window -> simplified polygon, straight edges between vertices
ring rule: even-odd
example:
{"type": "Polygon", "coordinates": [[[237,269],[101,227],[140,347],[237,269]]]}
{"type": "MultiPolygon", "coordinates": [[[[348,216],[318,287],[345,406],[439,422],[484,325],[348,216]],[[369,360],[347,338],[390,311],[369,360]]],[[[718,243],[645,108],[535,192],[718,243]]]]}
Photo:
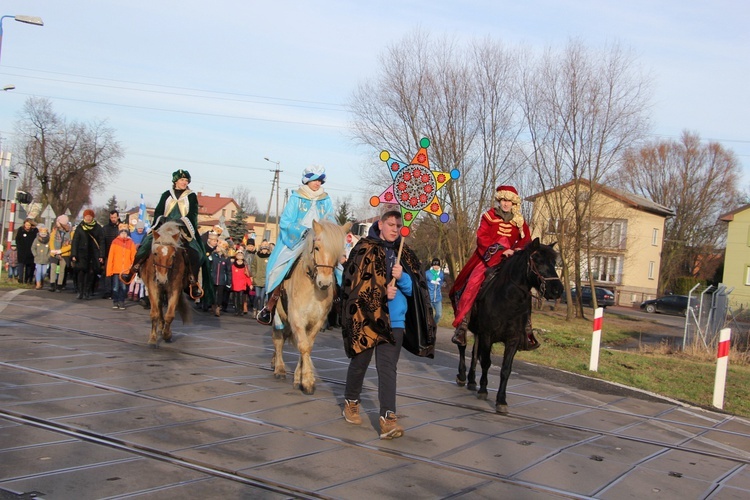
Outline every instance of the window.
{"type": "Polygon", "coordinates": [[[226,217],[226,209],[222,209],[221,211],[221,215],[222,217],[226,217]]]}
{"type": "Polygon", "coordinates": [[[745,285],[750,285],[750,265],[746,265],[745,280],[745,285]]]}
{"type": "Polygon", "coordinates": [[[592,223],[590,231],[592,238],[592,244],[597,247],[602,248],[612,248],[619,249],[624,248],[624,244],[626,232],[626,221],[616,220],[618,221],[598,221],[592,223]]]}
{"type": "Polygon", "coordinates": [[[657,246],[658,244],[658,229],[656,228],[654,228],[652,234],[652,246],[657,246]]]}
{"type": "Polygon", "coordinates": [[[649,263],[648,270],[648,279],[654,279],[655,263],[654,261],[650,261],[649,263]]]}
{"type": "Polygon", "coordinates": [[[618,283],[619,279],[618,271],[619,265],[619,258],[616,257],[597,256],[592,258],[591,265],[591,277],[595,280],[602,282],[618,283]]]}
{"type": "Polygon", "coordinates": [[[561,231],[562,227],[561,220],[559,219],[553,218],[548,219],[547,232],[549,234],[559,234],[561,231]]]}

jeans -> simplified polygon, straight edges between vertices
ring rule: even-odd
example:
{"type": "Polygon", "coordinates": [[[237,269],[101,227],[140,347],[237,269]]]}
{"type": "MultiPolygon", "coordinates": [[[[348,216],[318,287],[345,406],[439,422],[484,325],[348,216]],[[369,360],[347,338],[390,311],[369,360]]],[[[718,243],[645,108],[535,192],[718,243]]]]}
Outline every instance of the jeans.
{"type": "Polygon", "coordinates": [[[42,283],[49,267],[49,264],[36,264],[35,273],[35,278],[36,282],[42,283]]]}
{"type": "Polygon", "coordinates": [[[14,278],[18,278],[19,275],[17,266],[9,266],[7,272],[7,278],[10,279],[14,278]]]}
{"type": "Polygon", "coordinates": [[[396,341],[394,345],[387,342],[379,344],[375,347],[362,352],[354,356],[351,360],[348,369],[344,397],[349,400],[359,400],[365,376],[374,350],[378,380],[378,396],[380,407],[380,416],[385,416],[387,411],[396,411],[397,365],[399,359],[404,335],[404,328],[392,328],[393,334],[396,341]]]}
{"type": "Polygon", "coordinates": [[[265,305],[266,298],[265,293],[265,287],[255,286],[254,288],[256,293],[254,303],[254,310],[260,311],[265,305]]]}
{"type": "Polygon", "coordinates": [[[436,325],[438,324],[440,319],[442,316],[442,298],[437,301],[431,303],[434,313],[434,317],[436,325]]]}
{"type": "Polygon", "coordinates": [[[127,285],[119,279],[120,274],[115,274],[110,277],[111,283],[111,288],[112,300],[114,304],[119,304],[124,303],[127,295],[127,285]]]}

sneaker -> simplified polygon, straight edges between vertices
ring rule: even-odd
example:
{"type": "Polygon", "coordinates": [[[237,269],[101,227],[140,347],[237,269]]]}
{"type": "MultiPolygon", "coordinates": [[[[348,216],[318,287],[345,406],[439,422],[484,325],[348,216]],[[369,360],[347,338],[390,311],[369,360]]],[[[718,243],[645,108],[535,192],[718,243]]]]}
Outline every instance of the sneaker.
{"type": "Polygon", "coordinates": [[[126,309],[125,307],[125,303],[123,302],[122,301],[119,305],[119,309],[121,310],[125,310],[126,309]]]}
{"type": "Polygon", "coordinates": [[[386,411],[386,416],[380,416],[380,439],[385,439],[389,440],[395,438],[401,437],[404,433],[404,429],[398,425],[397,421],[398,419],[394,412],[390,411],[386,411]]]}
{"type": "Polygon", "coordinates": [[[265,307],[258,313],[257,320],[259,323],[267,326],[272,324],[272,320],[273,318],[271,313],[272,312],[268,311],[265,307]]]}
{"type": "Polygon", "coordinates": [[[356,425],[361,425],[362,420],[359,414],[359,400],[345,400],[345,405],[342,414],[347,422],[356,425]]]}
{"type": "Polygon", "coordinates": [[[113,303],[112,309],[116,309],[115,310],[119,309],[119,306],[116,302],[114,305],[113,303]]]}

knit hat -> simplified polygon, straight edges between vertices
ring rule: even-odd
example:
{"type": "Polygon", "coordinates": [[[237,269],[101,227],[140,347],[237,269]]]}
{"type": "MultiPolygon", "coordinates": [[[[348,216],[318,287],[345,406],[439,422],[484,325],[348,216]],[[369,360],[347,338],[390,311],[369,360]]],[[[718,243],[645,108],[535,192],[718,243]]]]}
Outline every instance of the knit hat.
{"type": "Polygon", "coordinates": [[[16,242],[14,241],[11,242],[11,247],[16,247],[16,242]]]}
{"type": "Polygon", "coordinates": [[[250,245],[255,246],[255,240],[253,238],[249,238],[247,241],[247,245],[250,245]]]}
{"type": "Polygon", "coordinates": [[[135,225],[136,229],[145,229],[145,225],[143,221],[142,220],[138,220],[138,221],[135,225]]]}
{"type": "Polygon", "coordinates": [[[90,217],[95,217],[95,212],[91,209],[86,209],[85,211],[84,209],[83,216],[85,217],[88,215],[92,216],[90,217]]]}
{"type": "Polygon", "coordinates": [[[432,260],[431,265],[432,266],[440,266],[440,260],[436,258],[432,260]]]}
{"type": "Polygon", "coordinates": [[[38,225],[37,228],[40,233],[44,232],[45,233],[49,232],[45,225],[38,225]]]}
{"type": "Polygon", "coordinates": [[[188,179],[188,182],[191,182],[191,178],[190,173],[186,170],[185,170],[180,169],[172,173],[172,182],[174,183],[178,181],[179,179],[184,178],[188,179]]]}
{"type": "Polygon", "coordinates": [[[118,226],[118,232],[129,232],[129,228],[127,224],[123,223],[120,223],[118,226]]]}
{"type": "Polygon", "coordinates": [[[66,226],[70,223],[69,222],[68,216],[63,214],[64,215],[61,215],[56,218],[56,222],[62,226],[66,226]]]}
{"type": "Polygon", "coordinates": [[[499,201],[504,199],[510,201],[515,205],[520,205],[521,201],[517,191],[513,186],[505,185],[501,185],[497,187],[495,195],[495,200],[499,201]]]}
{"type": "Polygon", "coordinates": [[[306,184],[311,181],[318,180],[322,182],[320,183],[325,183],[326,174],[325,173],[325,168],[321,166],[317,166],[313,165],[306,168],[303,172],[302,181],[301,179],[302,184],[306,184]]]}

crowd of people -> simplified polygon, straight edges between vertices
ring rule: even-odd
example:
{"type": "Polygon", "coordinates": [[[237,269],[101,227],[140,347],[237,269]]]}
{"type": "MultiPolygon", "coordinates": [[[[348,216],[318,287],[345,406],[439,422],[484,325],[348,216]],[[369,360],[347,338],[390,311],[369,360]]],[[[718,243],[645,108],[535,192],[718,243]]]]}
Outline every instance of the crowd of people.
{"type": "MultiPolygon", "coordinates": [[[[370,360],[376,358],[381,439],[393,439],[404,435],[396,413],[397,364],[402,346],[419,356],[433,357],[437,322],[441,319],[445,274],[440,260],[435,258],[425,270],[414,252],[401,239],[401,211],[386,211],[336,268],[339,317],[345,351],[349,359],[342,416],[350,424],[361,425],[360,395],[370,360]]],[[[189,188],[191,177],[185,169],[172,174],[172,187],[164,192],[154,212],[152,231],[167,221],[178,221],[187,249],[188,292],[198,308],[218,316],[231,310],[237,316],[249,315],[262,324],[282,327],[274,311],[283,280],[296,260],[315,220],[335,220],[333,204],[322,186],[327,178],[323,167],[309,167],[304,170],[301,185],[293,193],[279,221],[279,246],[264,240],[258,245],[249,235],[235,243],[218,225],[199,235],[197,197],[189,188]]],[[[3,258],[8,277],[42,290],[47,279],[50,292],[62,292],[71,282],[78,299],[87,300],[98,290],[102,298],[112,299],[113,309],[124,310],[126,300],[140,301],[144,307],[151,307],[138,271],[149,255],[153,231],[146,232],[141,221],[132,229],[113,209],[105,226],[96,221],[94,210],[86,209],[79,224],[74,228],[66,215],[59,216],[51,230],[26,219],[3,258]]],[[[496,206],[483,213],[477,233],[476,250],[453,284],[450,295],[454,311],[454,343],[464,346],[471,309],[488,268],[497,265],[527,244],[531,234],[520,210],[520,198],[514,187],[501,185],[495,191],[496,206]]],[[[539,347],[531,342],[526,349],[539,347]]]]}

